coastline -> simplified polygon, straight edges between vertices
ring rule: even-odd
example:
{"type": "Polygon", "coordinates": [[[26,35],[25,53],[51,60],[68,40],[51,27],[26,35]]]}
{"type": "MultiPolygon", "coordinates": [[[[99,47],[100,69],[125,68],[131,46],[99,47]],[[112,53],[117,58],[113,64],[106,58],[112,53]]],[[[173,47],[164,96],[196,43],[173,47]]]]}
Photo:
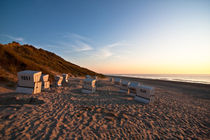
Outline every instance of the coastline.
{"type": "Polygon", "coordinates": [[[178,92],[185,94],[186,94],[200,98],[205,99],[206,99],[210,100],[210,84],[194,83],[185,82],[175,81],[163,80],[157,79],[153,79],[139,78],[133,77],[119,76],[107,75],[107,77],[117,77],[126,80],[131,81],[135,81],[139,82],[144,85],[147,85],[152,86],[156,88],[162,88],[173,91],[178,92]]]}
{"type": "MultiPolygon", "coordinates": [[[[110,76],[117,76],[130,77],[144,79],[151,79],[158,80],[171,81],[184,82],[191,83],[208,84],[210,85],[210,74],[110,74],[110,76]]],[[[107,75],[109,75],[108,73],[107,75]]]]}

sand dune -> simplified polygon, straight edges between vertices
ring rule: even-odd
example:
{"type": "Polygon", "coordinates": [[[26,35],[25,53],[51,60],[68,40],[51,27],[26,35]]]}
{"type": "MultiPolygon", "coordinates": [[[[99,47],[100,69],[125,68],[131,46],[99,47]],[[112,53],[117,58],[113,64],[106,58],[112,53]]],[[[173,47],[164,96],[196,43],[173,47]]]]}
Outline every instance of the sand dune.
{"type": "Polygon", "coordinates": [[[82,83],[81,79],[72,79],[70,82],[70,86],[59,88],[53,88],[49,91],[34,95],[15,94],[13,93],[1,94],[0,103],[0,139],[111,139],[115,138],[132,139],[169,139],[173,138],[182,139],[189,138],[208,139],[210,135],[210,100],[198,98],[163,88],[156,88],[155,97],[155,103],[147,105],[136,102],[132,97],[124,93],[119,92],[119,88],[104,80],[99,81],[96,93],[87,95],[80,92],[82,83]]]}

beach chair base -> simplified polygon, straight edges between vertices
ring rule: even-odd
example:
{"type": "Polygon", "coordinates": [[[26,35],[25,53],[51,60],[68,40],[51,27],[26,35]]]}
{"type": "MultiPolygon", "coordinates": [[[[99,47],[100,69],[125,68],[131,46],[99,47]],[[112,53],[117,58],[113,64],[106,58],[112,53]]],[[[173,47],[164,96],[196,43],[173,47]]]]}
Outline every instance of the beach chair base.
{"type": "Polygon", "coordinates": [[[120,92],[125,93],[127,93],[129,91],[123,90],[121,88],[120,92]]]}
{"type": "Polygon", "coordinates": [[[45,88],[43,86],[41,91],[49,91],[50,90],[50,86],[49,88],[45,88]]]}
{"type": "Polygon", "coordinates": [[[37,89],[31,88],[21,87],[17,87],[16,89],[16,93],[20,93],[29,94],[33,94],[40,93],[41,92],[41,88],[37,89]]]}
{"type": "Polygon", "coordinates": [[[143,98],[138,96],[135,96],[134,100],[138,101],[139,102],[145,103],[146,104],[150,103],[150,99],[143,98]]]}
{"type": "Polygon", "coordinates": [[[115,85],[115,86],[120,88],[122,86],[118,85],[115,85]]]}
{"type": "Polygon", "coordinates": [[[134,97],[135,96],[137,95],[134,93],[129,93],[129,95],[134,97]]]}
{"type": "Polygon", "coordinates": [[[88,94],[95,93],[93,92],[95,91],[91,90],[82,89],[81,92],[84,93],[88,94]]]}
{"type": "Polygon", "coordinates": [[[62,87],[62,84],[55,84],[55,87],[62,87]]]}

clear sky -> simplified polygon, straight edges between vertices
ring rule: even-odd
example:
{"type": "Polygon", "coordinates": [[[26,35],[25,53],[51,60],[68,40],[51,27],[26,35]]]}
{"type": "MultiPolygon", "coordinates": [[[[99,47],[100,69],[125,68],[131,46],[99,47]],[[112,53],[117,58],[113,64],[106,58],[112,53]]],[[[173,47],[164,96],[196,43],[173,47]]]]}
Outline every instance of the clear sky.
{"type": "Polygon", "coordinates": [[[147,74],[210,74],[210,0],[118,0],[0,0],[0,43],[7,43],[12,41],[16,41],[22,44],[31,44],[37,47],[51,51],[59,55],[69,61],[79,65],[102,73],[123,74],[147,74]]]}

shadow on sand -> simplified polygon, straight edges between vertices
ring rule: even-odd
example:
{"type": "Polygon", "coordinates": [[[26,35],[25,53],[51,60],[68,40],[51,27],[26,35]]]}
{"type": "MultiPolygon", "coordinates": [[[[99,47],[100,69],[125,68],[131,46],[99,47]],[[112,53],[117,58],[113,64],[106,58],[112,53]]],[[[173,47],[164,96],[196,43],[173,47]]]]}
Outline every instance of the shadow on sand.
{"type": "Polygon", "coordinates": [[[79,99],[78,100],[70,101],[72,103],[83,105],[89,105],[87,104],[96,105],[107,105],[111,104],[113,105],[117,104],[126,105],[138,104],[145,105],[144,103],[138,102],[133,99],[135,98],[125,93],[117,91],[111,90],[109,90],[97,89],[98,90],[94,93],[89,94],[83,93],[81,92],[81,88],[77,88],[70,91],[74,94],[70,95],[75,99],[79,99]]]}
{"type": "Polygon", "coordinates": [[[1,97],[0,100],[0,105],[21,105],[28,104],[35,105],[42,104],[45,102],[42,100],[40,100],[36,98],[31,97],[29,98],[25,98],[11,97],[1,97]]]}

